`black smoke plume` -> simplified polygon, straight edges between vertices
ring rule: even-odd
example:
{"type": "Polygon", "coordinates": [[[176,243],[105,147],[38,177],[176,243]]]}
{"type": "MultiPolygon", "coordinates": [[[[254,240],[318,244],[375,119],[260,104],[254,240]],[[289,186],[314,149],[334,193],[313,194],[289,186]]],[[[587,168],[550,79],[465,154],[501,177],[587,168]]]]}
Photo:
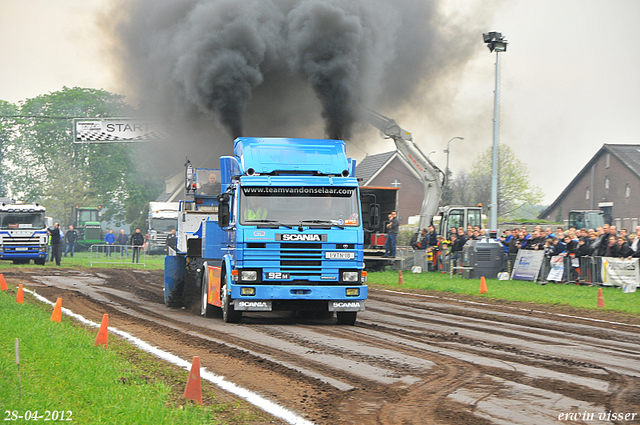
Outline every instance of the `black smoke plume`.
{"type": "Polygon", "coordinates": [[[114,4],[104,20],[122,81],[125,89],[148,110],[177,122],[191,122],[202,128],[211,120],[225,129],[232,138],[247,134],[287,136],[304,133],[318,116],[323,118],[325,135],[330,138],[350,139],[364,108],[387,109],[410,105],[430,90],[429,86],[449,70],[459,68],[481,44],[481,29],[466,22],[447,20],[441,12],[441,2],[433,0],[124,0],[114,4]]]}

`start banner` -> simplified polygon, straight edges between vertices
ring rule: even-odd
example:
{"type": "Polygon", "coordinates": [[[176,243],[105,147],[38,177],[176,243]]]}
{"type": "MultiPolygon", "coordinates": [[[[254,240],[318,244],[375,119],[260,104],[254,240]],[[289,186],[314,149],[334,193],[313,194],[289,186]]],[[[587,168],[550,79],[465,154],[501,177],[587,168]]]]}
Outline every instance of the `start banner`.
{"type": "Polygon", "coordinates": [[[602,261],[601,274],[603,285],[608,286],[617,286],[622,288],[625,293],[635,292],[640,283],[639,258],[630,259],[606,257],[602,257],[601,260],[602,261]]]}
{"type": "Polygon", "coordinates": [[[124,142],[143,142],[169,139],[167,135],[156,120],[145,118],[86,118],[84,119],[74,119],[73,126],[73,131],[74,143],[101,143],[124,142]]]}

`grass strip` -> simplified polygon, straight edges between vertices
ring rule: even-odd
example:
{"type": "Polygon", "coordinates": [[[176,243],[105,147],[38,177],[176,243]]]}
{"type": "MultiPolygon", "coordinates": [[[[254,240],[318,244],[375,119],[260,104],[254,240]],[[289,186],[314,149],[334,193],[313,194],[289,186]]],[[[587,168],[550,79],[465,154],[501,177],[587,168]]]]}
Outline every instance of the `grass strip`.
{"type": "Polygon", "coordinates": [[[488,292],[480,295],[480,279],[464,279],[434,272],[417,273],[403,272],[404,285],[399,285],[399,271],[368,272],[368,283],[372,285],[381,285],[398,288],[428,290],[460,294],[473,295],[484,298],[526,302],[551,305],[560,305],[588,309],[608,310],[634,314],[640,314],[639,293],[623,293],[620,288],[610,287],[601,287],[605,304],[605,309],[597,309],[598,287],[559,284],[553,284],[541,285],[535,282],[514,280],[501,281],[497,279],[486,279],[488,292]]]}
{"type": "MultiPolygon", "coordinates": [[[[12,261],[0,261],[0,273],[3,269],[14,268],[47,268],[51,267],[56,268],[74,268],[91,267],[91,260],[89,252],[75,252],[74,257],[62,257],[60,267],[56,266],[55,262],[47,261],[45,266],[37,266],[32,263],[14,265],[12,261]]],[[[94,262],[93,268],[128,268],[146,270],[151,270],[164,269],[164,265],[165,255],[148,255],[144,258],[145,264],[131,264],[131,257],[125,257],[122,262],[112,263],[102,263],[94,262]]],[[[101,255],[100,260],[105,259],[104,254],[94,254],[94,259],[96,255],[101,255]]],[[[121,254],[115,253],[114,256],[121,254]]]]}
{"type": "MultiPolygon", "coordinates": [[[[97,329],[88,329],[63,316],[62,323],[50,322],[52,308],[35,302],[16,303],[14,291],[0,292],[0,412],[4,421],[12,416],[6,412],[16,411],[18,415],[37,411],[41,417],[46,412],[63,412],[65,419],[71,417],[73,424],[193,424],[252,423],[258,419],[265,419],[263,414],[239,402],[231,404],[216,402],[214,394],[203,386],[204,407],[184,400],[182,396],[188,372],[171,366],[117,338],[110,338],[108,350],[94,345],[97,329]],[[14,348],[16,337],[20,347],[20,389],[14,348]]],[[[18,419],[11,423],[28,423],[32,422],[18,419]]]]}

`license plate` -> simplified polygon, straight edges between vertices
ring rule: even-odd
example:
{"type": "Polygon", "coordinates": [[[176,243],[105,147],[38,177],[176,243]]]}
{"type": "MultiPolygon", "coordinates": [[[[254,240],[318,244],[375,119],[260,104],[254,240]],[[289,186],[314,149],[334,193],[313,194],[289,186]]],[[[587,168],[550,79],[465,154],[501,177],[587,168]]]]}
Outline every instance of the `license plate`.
{"type": "Polygon", "coordinates": [[[285,280],[290,278],[290,274],[289,273],[275,272],[267,272],[265,276],[266,280],[285,280]]]}
{"type": "Polygon", "coordinates": [[[14,249],[17,251],[26,251],[29,249],[26,247],[18,247],[14,249]]]}
{"type": "Polygon", "coordinates": [[[351,252],[326,252],[325,254],[325,258],[328,259],[348,260],[356,258],[355,257],[355,253],[351,252]]]}

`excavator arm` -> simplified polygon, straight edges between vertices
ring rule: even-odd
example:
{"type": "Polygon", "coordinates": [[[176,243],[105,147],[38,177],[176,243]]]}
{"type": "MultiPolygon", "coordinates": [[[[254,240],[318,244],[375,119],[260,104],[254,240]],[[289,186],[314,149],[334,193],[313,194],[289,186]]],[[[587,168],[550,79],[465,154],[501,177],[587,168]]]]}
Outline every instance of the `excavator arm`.
{"type": "Polygon", "coordinates": [[[419,148],[413,141],[411,133],[401,128],[394,120],[372,111],[368,111],[367,120],[380,131],[383,137],[392,139],[396,145],[396,148],[399,155],[407,164],[423,185],[424,194],[419,223],[419,229],[425,228],[432,223],[433,216],[436,214],[441,197],[444,183],[445,175],[419,148]]]}

